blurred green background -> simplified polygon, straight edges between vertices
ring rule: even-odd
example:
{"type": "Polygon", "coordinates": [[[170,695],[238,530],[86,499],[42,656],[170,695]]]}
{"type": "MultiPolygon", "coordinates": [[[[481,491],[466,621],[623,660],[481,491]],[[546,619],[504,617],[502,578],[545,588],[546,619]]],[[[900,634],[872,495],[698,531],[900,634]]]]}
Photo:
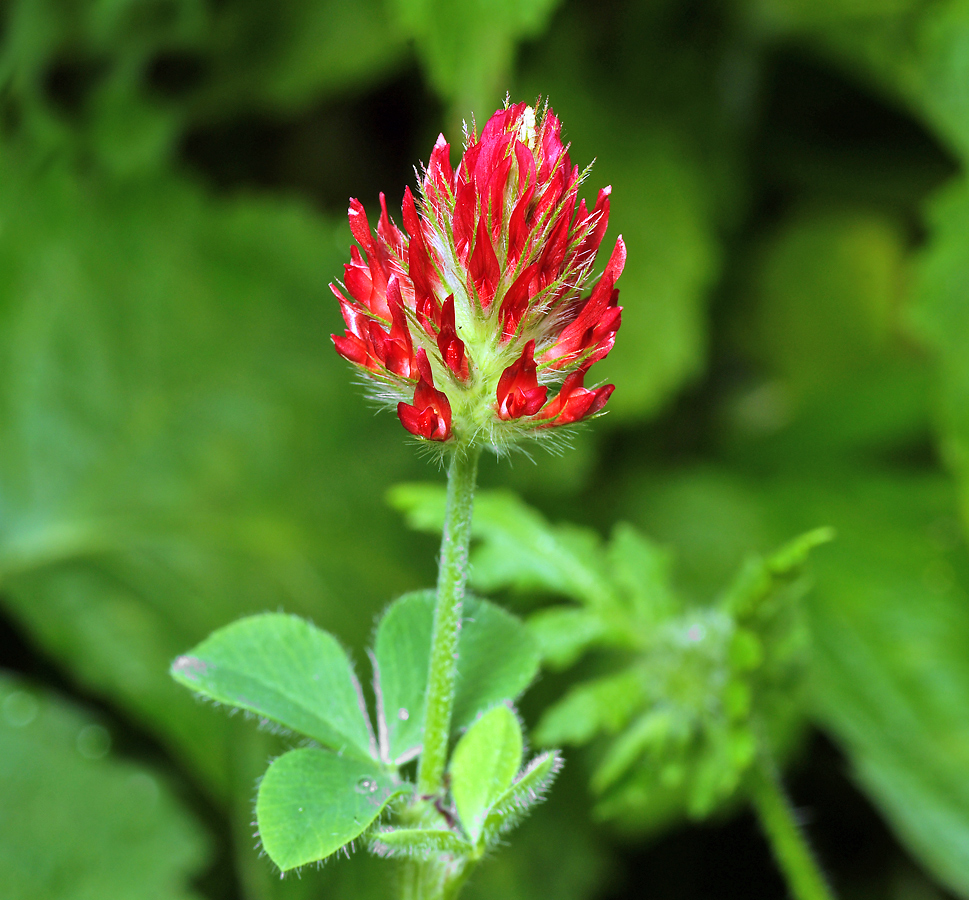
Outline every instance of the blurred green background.
{"type": "MultiPolygon", "coordinates": [[[[969,898],[969,182],[969,3],[964,0],[191,0],[6,0],[0,4],[0,851],[0,890],[6,898],[278,900],[387,897],[387,869],[363,854],[281,881],[254,848],[254,782],[282,741],[197,702],[168,678],[169,660],[243,613],[286,608],[342,636],[364,670],[363,649],[378,611],[391,597],[433,581],[435,541],[407,531],[384,497],[397,481],[443,477],[417,454],[392,415],[374,415],[328,341],[341,319],[327,287],[348,257],[347,197],[374,209],[381,189],[395,206],[441,129],[457,146],[462,118],[482,122],[503,99],[550,98],[580,166],[598,158],[587,190],[613,184],[612,237],[624,233],[630,260],[620,283],[624,325],[600,376],[618,385],[608,415],[580,433],[565,454],[484,465],[483,484],[510,486],[548,515],[607,530],[626,519],[674,550],[679,588],[698,603],[711,599],[747,552],[768,550],[809,527],[834,525],[840,537],[812,560],[810,715],[815,728],[793,760],[788,780],[830,877],[844,900],[969,898]]],[[[580,753],[542,809],[472,883],[469,899],[780,898],[785,890],[748,813],[650,835],[593,825],[580,753]]]]}

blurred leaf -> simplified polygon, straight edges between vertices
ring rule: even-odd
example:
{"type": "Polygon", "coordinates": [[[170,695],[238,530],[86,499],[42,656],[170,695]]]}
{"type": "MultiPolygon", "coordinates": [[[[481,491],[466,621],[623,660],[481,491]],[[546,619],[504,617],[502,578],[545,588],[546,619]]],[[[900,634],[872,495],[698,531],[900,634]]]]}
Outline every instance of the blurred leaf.
{"type": "MultiPolygon", "coordinates": [[[[414,758],[422,743],[425,704],[436,593],[431,590],[405,595],[392,603],[378,625],[374,648],[379,678],[380,707],[385,718],[390,762],[399,762],[414,758]]],[[[466,595],[460,634],[452,723],[454,731],[466,727],[481,711],[498,702],[517,698],[533,680],[538,670],[538,654],[533,640],[520,621],[500,607],[466,595]]]]}
{"type": "Polygon", "coordinates": [[[518,40],[539,36],[558,0],[467,0],[461,3],[452,3],[447,0],[388,0],[396,10],[402,26],[415,41],[431,83],[442,98],[450,102],[460,117],[475,113],[482,121],[492,112],[505,90],[518,40]]]}
{"type": "Polygon", "coordinates": [[[109,897],[152,900],[193,900],[199,896],[189,885],[208,860],[207,839],[199,826],[152,771],[110,755],[111,734],[88,713],[5,675],[0,680],[0,880],[6,900],[102,900],[109,897]]]}
{"type": "Polygon", "coordinates": [[[781,378],[795,401],[829,388],[869,369],[884,352],[892,335],[894,321],[905,286],[904,247],[900,230],[890,219],[868,213],[823,213],[798,215],[772,234],[753,275],[756,309],[753,322],[742,325],[745,345],[750,357],[759,358],[774,376],[781,378]]]}
{"type": "Polygon", "coordinates": [[[394,797],[409,790],[375,762],[313,748],[293,750],[274,761],[260,783],[256,806],[256,814],[261,842],[268,855],[283,872],[324,859],[361,835],[372,823],[394,797]]]}
{"type": "Polygon", "coordinates": [[[566,668],[572,664],[590,647],[607,637],[608,631],[600,615],[591,611],[568,606],[542,608],[528,618],[528,628],[537,640],[543,664],[556,669],[566,668]]]}
{"type": "Polygon", "coordinates": [[[969,785],[964,775],[969,767],[969,731],[964,698],[969,695],[969,667],[966,655],[969,637],[969,559],[963,543],[940,547],[933,533],[952,512],[947,484],[935,478],[867,484],[861,504],[830,495],[825,503],[837,511],[839,538],[817,566],[818,585],[811,623],[816,645],[816,694],[820,717],[846,747],[862,784],[881,807],[902,839],[936,875],[960,896],[969,896],[969,785]]]}
{"type": "Polygon", "coordinates": [[[539,745],[584,744],[602,732],[613,734],[625,726],[647,697],[642,673],[634,669],[625,669],[619,673],[584,682],[571,688],[565,696],[547,709],[536,727],[534,738],[539,745]]]}
{"type": "Polygon", "coordinates": [[[462,826],[473,844],[477,844],[490,808],[511,786],[522,762],[523,742],[521,727],[514,712],[505,705],[499,705],[476,720],[458,742],[453,752],[449,765],[452,794],[462,826]]]}
{"type": "MultiPolygon", "coordinates": [[[[573,562],[559,535],[574,532],[574,526],[548,525],[535,512],[508,494],[482,493],[485,512],[475,528],[483,543],[472,553],[472,577],[477,581],[500,546],[504,577],[517,589],[556,590],[585,605],[578,617],[562,606],[536,612],[530,625],[555,661],[574,659],[592,645],[613,653],[612,673],[573,686],[541,715],[534,737],[539,744],[587,743],[603,733],[611,739],[594,775],[592,788],[604,795],[596,812],[633,829],[653,829],[677,816],[705,817],[737,795],[759,739],[768,741],[772,749],[782,749],[803,720],[803,680],[806,640],[798,603],[801,591],[798,581],[810,550],[831,539],[830,529],[814,530],[764,558],[751,558],[728,590],[714,603],[689,608],[672,592],[670,556],[628,524],[619,524],[607,546],[592,535],[583,543],[584,563],[602,579],[603,592],[594,595],[554,577],[573,562]],[[515,556],[525,550],[549,560],[550,576],[536,580],[529,558],[515,556]]],[[[410,513],[412,523],[426,525],[440,518],[437,494],[410,486],[394,495],[410,513]]]]}
{"type": "MultiPolygon", "coordinates": [[[[851,469],[839,474],[828,470],[825,479],[812,478],[795,469],[782,476],[747,478],[722,472],[720,479],[732,484],[735,500],[728,504],[726,491],[705,491],[706,504],[720,506],[713,527],[735,530],[753,514],[760,524],[746,532],[751,547],[811,522],[830,521],[839,536],[812,564],[813,587],[808,608],[813,644],[811,684],[815,716],[844,749],[860,782],[910,850],[958,896],[969,896],[969,796],[965,774],[969,766],[969,735],[964,698],[969,695],[969,673],[965,650],[969,643],[969,554],[960,533],[950,484],[936,474],[893,473],[876,475],[851,469]]],[[[643,522],[701,567],[709,542],[692,538],[689,531],[705,520],[693,480],[699,476],[686,471],[673,478],[667,472],[638,496],[643,522]],[[690,526],[678,518],[679,496],[692,496],[690,526]]],[[[699,473],[700,484],[712,484],[712,473],[699,473]]]]}
{"type": "MultiPolygon", "coordinates": [[[[541,591],[580,599],[592,605],[602,604],[611,600],[612,592],[598,558],[600,540],[594,532],[571,525],[551,526],[536,512],[509,491],[479,491],[476,496],[471,535],[484,543],[473,552],[471,579],[477,589],[489,592],[511,587],[521,591],[541,591]]],[[[412,528],[439,534],[443,523],[445,494],[443,487],[427,484],[397,485],[389,494],[390,504],[406,514],[408,523],[412,528]]]]}
{"type": "Polygon", "coordinates": [[[298,617],[280,614],[266,614],[244,618],[219,629],[188,653],[173,661],[171,672],[177,682],[206,698],[260,716],[313,739],[334,750],[367,759],[376,756],[377,750],[360,686],[346,653],[334,637],[298,617]]]}
{"type": "Polygon", "coordinates": [[[389,71],[403,61],[406,48],[404,36],[388,13],[386,0],[357,0],[351,4],[340,0],[288,0],[267,5],[257,0],[217,5],[207,51],[212,54],[211,73],[197,103],[208,116],[224,116],[241,108],[263,107],[277,115],[348,88],[358,88],[386,77],[389,71]]]}
{"type": "Polygon", "coordinates": [[[969,525],[969,304],[965,301],[969,294],[969,182],[956,182],[937,197],[931,208],[932,239],[918,260],[913,317],[921,332],[937,352],[939,363],[938,378],[942,400],[941,433],[941,448],[947,462],[959,481],[965,522],[969,525]]]}
{"type": "Polygon", "coordinates": [[[683,605],[672,589],[672,554],[651,541],[635,528],[627,523],[620,522],[614,528],[606,552],[610,575],[618,593],[624,598],[635,619],[642,623],[658,624],[678,612],[683,605]]]}
{"type": "Polygon", "coordinates": [[[353,645],[362,644],[380,599],[418,580],[412,564],[399,551],[399,527],[374,496],[373,485],[409,460],[394,421],[375,421],[314,324],[323,311],[339,319],[325,295],[326,272],[338,272],[337,230],[298,206],[251,199],[214,202],[181,180],[148,179],[116,188],[53,164],[38,174],[13,153],[3,153],[9,180],[0,202],[0,420],[0,570],[4,604],[38,644],[89,687],[120,702],[198,772],[206,789],[222,795],[226,785],[225,718],[199,706],[164,674],[173,657],[238,616],[279,607],[313,617],[353,645]]]}
{"type": "Polygon", "coordinates": [[[197,47],[205,33],[207,14],[202,0],[119,0],[109,3],[62,3],[55,0],[19,0],[6,4],[0,56],[0,78],[6,110],[16,125],[10,130],[42,153],[65,151],[88,164],[94,159],[113,175],[125,177],[159,170],[168,157],[184,118],[184,110],[165,103],[149,89],[146,74],[158,55],[197,47]]]}
{"type": "Polygon", "coordinates": [[[747,5],[752,13],[751,19],[770,38],[801,32],[814,41],[827,56],[833,54],[866,77],[878,81],[925,121],[964,161],[969,154],[969,104],[964,87],[969,60],[969,4],[964,0],[942,0],[928,4],[917,0],[853,0],[847,3],[835,0],[812,4],[797,0],[754,0],[747,5]]]}

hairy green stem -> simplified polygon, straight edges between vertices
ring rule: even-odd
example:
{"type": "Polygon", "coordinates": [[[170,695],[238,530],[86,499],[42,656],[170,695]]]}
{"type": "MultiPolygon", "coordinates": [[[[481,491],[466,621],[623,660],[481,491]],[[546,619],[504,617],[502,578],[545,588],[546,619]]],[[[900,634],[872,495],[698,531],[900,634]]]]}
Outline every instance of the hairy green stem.
{"type": "Polygon", "coordinates": [[[834,895],[826,881],[798,824],[793,810],[780,782],[776,768],[770,756],[765,752],[759,755],[750,777],[751,799],[762,827],[769,840],[773,854],[787,881],[791,896],[797,900],[834,900],[834,895]]]}
{"type": "Polygon", "coordinates": [[[461,867],[430,861],[407,861],[402,864],[399,873],[399,900],[456,900],[469,875],[476,865],[476,861],[468,861],[461,867]]]}
{"type": "Polygon", "coordinates": [[[462,609],[468,570],[468,558],[474,493],[480,449],[473,447],[459,447],[453,454],[448,474],[447,502],[442,540],[423,734],[423,747],[420,758],[418,776],[418,796],[435,795],[441,790],[447,761],[462,609]]]}

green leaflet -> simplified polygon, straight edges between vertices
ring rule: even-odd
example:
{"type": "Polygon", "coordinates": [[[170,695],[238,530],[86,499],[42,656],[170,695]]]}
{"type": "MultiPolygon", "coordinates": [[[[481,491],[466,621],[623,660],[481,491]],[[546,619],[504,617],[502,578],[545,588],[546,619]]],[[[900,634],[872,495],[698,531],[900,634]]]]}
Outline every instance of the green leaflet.
{"type": "Polygon", "coordinates": [[[376,756],[377,746],[370,727],[363,695],[347,656],[334,637],[298,617],[280,614],[267,614],[245,618],[218,630],[187,654],[179,657],[172,665],[172,677],[190,689],[220,703],[245,710],[312,738],[333,749],[362,757],[376,756]]]}
{"type": "Polygon", "coordinates": [[[370,826],[394,797],[409,792],[410,786],[399,782],[376,762],[342,756],[326,750],[304,748],[291,751],[274,761],[260,783],[256,804],[256,816],[262,845],[275,864],[284,872],[327,857],[358,837],[370,826]]]}
{"type": "Polygon", "coordinates": [[[492,845],[502,833],[515,826],[518,822],[533,805],[541,801],[563,764],[561,756],[555,751],[547,751],[534,758],[517,777],[512,785],[494,801],[485,819],[482,834],[485,845],[492,845]]]}
{"type": "Polygon", "coordinates": [[[529,616],[528,627],[538,643],[539,651],[544,664],[552,668],[566,668],[572,664],[591,646],[604,640],[608,635],[608,629],[601,616],[588,610],[571,607],[547,607],[529,616]]]}
{"type": "Polygon", "coordinates": [[[471,726],[458,743],[453,752],[449,767],[452,794],[463,827],[473,845],[477,845],[491,807],[511,786],[522,761],[523,743],[520,724],[514,712],[502,704],[486,713],[471,726]]]}
{"type": "MultiPolygon", "coordinates": [[[[403,596],[388,607],[377,629],[374,652],[379,685],[378,692],[382,732],[379,739],[386,744],[386,761],[398,763],[414,757],[420,749],[434,608],[434,591],[422,591],[403,596]]],[[[459,642],[458,669],[452,723],[454,731],[466,726],[483,710],[503,700],[517,698],[537,674],[539,659],[534,640],[519,620],[496,605],[466,596],[459,642]]]]}
{"type": "Polygon", "coordinates": [[[634,669],[625,669],[619,673],[576,685],[561,699],[545,711],[536,728],[534,741],[543,746],[586,743],[602,732],[613,734],[626,725],[646,698],[646,692],[643,673],[634,669]]]}
{"type": "Polygon", "coordinates": [[[189,885],[208,863],[208,839],[196,820],[187,812],[157,772],[110,755],[110,735],[91,714],[15,679],[0,676],[0,880],[5,900],[96,900],[109,897],[136,900],[195,900],[200,896],[189,885]]]}

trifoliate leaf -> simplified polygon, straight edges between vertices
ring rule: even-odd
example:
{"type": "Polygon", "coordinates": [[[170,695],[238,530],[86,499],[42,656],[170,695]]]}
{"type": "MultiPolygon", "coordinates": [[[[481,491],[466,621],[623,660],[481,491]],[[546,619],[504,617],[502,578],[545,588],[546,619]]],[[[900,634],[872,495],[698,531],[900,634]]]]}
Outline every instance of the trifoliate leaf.
{"type": "Polygon", "coordinates": [[[370,727],[362,692],[345,652],[333,636],[294,615],[266,614],[244,618],[215,632],[193,650],[175,660],[172,666],[172,677],[190,689],[215,701],[259,715],[338,751],[364,757],[376,756],[377,748],[370,727]]]}

